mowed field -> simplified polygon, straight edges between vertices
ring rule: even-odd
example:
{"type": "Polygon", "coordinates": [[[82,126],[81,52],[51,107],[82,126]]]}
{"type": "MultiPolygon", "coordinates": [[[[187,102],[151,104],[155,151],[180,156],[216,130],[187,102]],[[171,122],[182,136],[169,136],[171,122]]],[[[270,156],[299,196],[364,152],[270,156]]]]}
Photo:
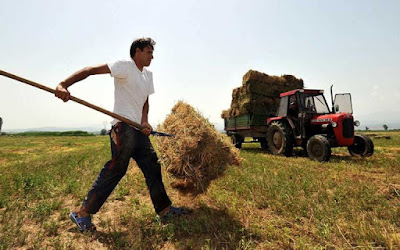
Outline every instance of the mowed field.
{"type": "Polygon", "coordinates": [[[244,144],[240,154],[244,159],[241,166],[229,166],[222,177],[212,182],[206,193],[193,197],[184,196],[170,187],[171,178],[163,168],[163,176],[167,190],[175,205],[194,209],[191,214],[163,224],[156,219],[143,176],[133,161],[127,173],[103,207],[93,218],[98,230],[93,233],[80,233],[68,219],[68,214],[79,206],[103,165],[110,157],[108,136],[0,136],[0,249],[159,249],[291,249],[337,248],[344,249],[354,248],[371,249],[375,248],[400,249],[400,132],[370,132],[375,145],[375,154],[369,158],[351,158],[345,148],[334,149],[330,163],[313,162],[296,151],[298,156],[288,157],[274,156],[259,150],[259,144],[244,144]],[[389,140],[381,136],[390,136],[389,140]]]}

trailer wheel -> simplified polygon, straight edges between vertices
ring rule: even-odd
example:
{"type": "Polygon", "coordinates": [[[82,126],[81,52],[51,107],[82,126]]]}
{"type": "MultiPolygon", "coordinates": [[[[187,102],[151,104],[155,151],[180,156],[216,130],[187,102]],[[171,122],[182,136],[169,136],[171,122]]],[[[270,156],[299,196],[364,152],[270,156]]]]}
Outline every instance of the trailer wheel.
{"type": "Polygon", "coordinates": [[[329,160],[331,156],[331,147],[329,142],[326,137],[325,137],[321,135],[314,135],[308,140],[307,145],[307,152],[310,159],[315,160],[322,162],[329,161],[329,160]]]}
{"type": "Polygon", "coordinates": [[[235,146],[236,148],[241,149],[242,145],[243,141],[244,143],[244,138],[242,136],[235,134],[234,134],[231,136],[232,142],[235,146]]]}
{"type": "Polygon", "coordinates": [[[367,136],[362,134],[360,135],[355,135],[354,137],[354,141],[353,145],[349,146],[348,149],[349,153],[353,156],[364,157],[368,157],[373,155],[374,151],[374,146],[373,141],[367,136]]]}
{"type": "Polygon", "coordinates": [[[275,155],[283,154],[283,155],[287,156],[291,156],[293,151],[293,142],[292,129],[284,122],[279,121],[275,121],[270,124],[270,125],[268,129],[267,136],[267,142],[269,150],[275,155]]]}

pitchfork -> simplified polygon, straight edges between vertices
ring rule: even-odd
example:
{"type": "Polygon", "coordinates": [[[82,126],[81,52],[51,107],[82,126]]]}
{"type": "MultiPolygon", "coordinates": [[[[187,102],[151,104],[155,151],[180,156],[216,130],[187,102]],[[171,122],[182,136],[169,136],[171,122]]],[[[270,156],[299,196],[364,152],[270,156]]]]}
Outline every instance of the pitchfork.
{"type": "MultiPolygon", "coordinates": [[[[130,125],[140,130],[142,130],[145,128],[143,126],[139,124],[124,117],[109,111],[102,108],[94,105],[83,100],[75,97],[74,96],[70,96],[70,100],[74,101],[85,106],[93,109],[110,116],[130,125]]],[[[55,90],[40,84],[23,78],[9,73],[4,71],[0,70],[0,75],[2,75],[15,80],[19,81],[46,91],[55,94],[55,90]]],[[[163,136],[174,137],[174,135],[161,132],[153,131],[151,131],[151,134],[157,136],[163,136]]]]}

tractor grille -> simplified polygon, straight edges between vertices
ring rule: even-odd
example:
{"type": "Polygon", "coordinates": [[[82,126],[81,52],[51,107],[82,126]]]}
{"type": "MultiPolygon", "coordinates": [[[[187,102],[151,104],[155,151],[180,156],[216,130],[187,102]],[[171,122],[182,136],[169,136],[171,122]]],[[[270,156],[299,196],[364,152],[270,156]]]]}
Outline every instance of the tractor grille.
{"type": "Polygon", "coordinates": [[[343,120],[343,137],[346,138],[352,138],[354,135],[354,126],[353,119],[351,118],[347,118],[343,120]]]}

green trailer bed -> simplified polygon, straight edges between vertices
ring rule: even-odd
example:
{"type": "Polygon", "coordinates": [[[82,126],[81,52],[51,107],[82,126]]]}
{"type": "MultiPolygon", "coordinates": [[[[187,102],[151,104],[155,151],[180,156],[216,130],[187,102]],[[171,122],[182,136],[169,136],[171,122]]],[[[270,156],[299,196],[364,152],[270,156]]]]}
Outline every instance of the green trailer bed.
{"type": "Polygon", "coordinates": [[[266,132],[267,130],[267,119],[271,116],[267,114],[244,114],[246,115],[241,115],[224,119],[225,127],[225,129],[228,133],[228,131],[233,132],[240,130],[254,130],[260,132],[266,132]]]}

